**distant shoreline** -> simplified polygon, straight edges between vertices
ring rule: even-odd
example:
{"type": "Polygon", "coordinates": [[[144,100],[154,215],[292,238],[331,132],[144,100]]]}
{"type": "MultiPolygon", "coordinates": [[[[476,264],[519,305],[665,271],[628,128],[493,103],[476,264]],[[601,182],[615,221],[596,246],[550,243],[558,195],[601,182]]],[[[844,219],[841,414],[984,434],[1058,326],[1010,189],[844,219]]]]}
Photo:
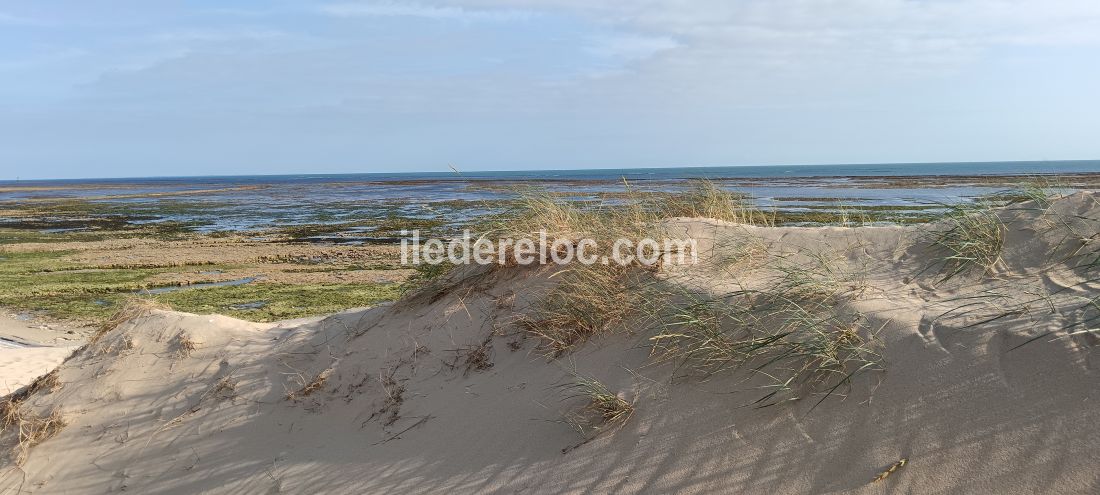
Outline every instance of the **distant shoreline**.
{"type": "Polygon", "coordinates": [[[727,179],[773,177],[813,177],[817,178],[939,176],[1007,176],[1100,173],[1100,159],[1082,160],[938,162],[836,164],[752,165],[724,166],[645,167],[574,169],[513,170],[494,170],[418,172],[312,173],[290,174],[245,174],[223,175],[169,176],[44,179],[32,178],[0,180],[0,185],[48,183],[97,183],[101,184],[139,182],[254,182],[258,180],[281,182],[289,180],[302,181],[350,180],[384,181],[409,179],[462,181],[511,179],[544,180],[599,177],[610,180],[626,177],[636,180],[645,178],[680,179],[696,178],[727,179]],[[965,167],[965,172],[955,172],[956,167],[965,167]],[[833,169],[833,172],[815,173],[823,169],[833,169]]]}
{"type": "MultiPolygon", "coordinates": [[[[740,176],[717,176],[705,178],[714,181],[726,181],[765,182],[800,180],[813,181],[842,180],[864,181],[945,180],[949,183],[985,183],[1008,179],[1051,178],[1100,178],[1100,170],[1090,172],[1047,172],[1025,173],[867,175],[773,176],[750,177],[740,176]]],[[[220,177],[197,177],[110,179],[65,179],[34,181],[0,181],[0,192],[100,189],[130,189],[157,183],[168,182],[179,184],[210,184],[212,180],[220,177]],[[186,179],[195,179],[191,183],[186,179]]],[[[511,178],[461,177],[410,179],[396,178],[389,179],[349,180],[362,174],[347,174],[343,176],[331,176],[333,182],[385,185],[389,186],[422,184],[465,183],[512,183],[523,182],[552,184],[557,183],[583,183],[598,184],[621,181],[623,179],[556,177],[546,177],[515,179],[511,178]]],[[[236,186],[219,189],[184,189],[179,192],[194,194],[259,188],[267,185],[292,182],[296,176],[258,176],[239,176],[248,179],[273,178],[270,182],[256,182],[250,186],[236,186]]],[[[635,182],[646,182],[668,180],[690,180],[697,177],[664,178],[646,177],[629,179],[635,182]]],[[[327,182],[318,177],[304,177],[297,179],[305,182],[327,182]]],[[[161,193],[157,195],[171,195],[176,193],[161,193]]],[[[236,177],[224,176],[229,180],[236,177]]]]}
{"type": "MultiPolygon", "coordinates": [[[[0,227],[46,232],[151,228],[166,236],[184,232],[254,232],[293,229],[295,236],[327,240],[336,232],[358,241],[395,236],[393,227],[412,228],[430,226],[453,230],[507,207],[524,189],[541,189],[553,195],[596,204],[611,204],[635,194],[676,194],[689,186],[690,177],[682,168],[644,171],[622,170],[617,177],[585,170],[569,176],[530,171],[525,178],[512,173],[488,177],[449,174],[437,176],[412,175],[266,176],[210,178],[68,180],[0,184],[0,227]]],[[[971,167],[964,175],[957,166],[921,167],[922,174],[898,174],[910,170],[893,167],[886,170],[840,166],[814,170],[832,173],[861,172],[865,175],[775,175],[781,168],[736,169],[750,172],[737,177],[724,176],[733,169],[707,169],[715,185],[753,199],[759,207],[790,213],[809,220],[818,216],[809,214],[844,206],[890,214],[885,220],[916,221],[927,218],[930,206],[994,196],[1027,183],[1040,182],[1065,192],[1076,190],[1100,190],[1100,163],[1073,163],[1062,168],[1094,168],[1087,171],[1059,172],[1007,170],[1008,164],[996,167],[1002,174],[983,174],[971,167]],[[950,172],[954,175],[932,175],[936,172],[950,172]]]]}

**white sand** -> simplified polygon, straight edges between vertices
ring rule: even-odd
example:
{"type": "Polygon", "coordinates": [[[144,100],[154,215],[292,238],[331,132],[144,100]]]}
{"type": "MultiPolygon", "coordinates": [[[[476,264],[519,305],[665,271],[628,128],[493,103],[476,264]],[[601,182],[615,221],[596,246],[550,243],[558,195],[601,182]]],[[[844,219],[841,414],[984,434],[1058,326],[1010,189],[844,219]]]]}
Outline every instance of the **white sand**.
{"type": "Polygon", "coordinates": [[[25,348],[0,348],[0,395],[6,395],[30,383],[38,377],[45,374],[59,366],[77,347],[27,347],[25,348]]]}
{"type": "Polygon", "coordinates": [[[37,346],[71,346],[83,344],[87,335],[95,329],[87,327],[76,327],[71,325],[52,322],[47,322],[34,319],[24,319],[18,318],[14,315],[0,314],[0,347],[37,346]]]}
{"type": "MultiPolygon", "coordinates": [[[[812,399],[761,409],[742,407],[754,397],[735,372],[705,380],[672,380],[672,366],[649,364],[645,327],[600,338],[553,362],[534,354],[535,340],[522,338],[510,321],[550,279],[536,270],[506,269],[456,289],[436,301],[342,313],[323,319],[263,325],[226,318],[157,311],[126,323],[60,366],[61,390],[34,394],[24,407],[42,413],[60,407],[69,425],[55,437],[37,446],[21,470],[1,459],[0,493],[46,493],[478,493],[1095,493],[1100,487],[1100,372],[1095,338],[1085,335],[1066,337],[1063,328],[1097,313],[1084,307],[1097,293],[1096,273],[1076,266],[1084,237],[1098,232],[1100,212],[1091,194],[1079,194],[1058,203],[1052,213],[1006,212],[1010,227],[1004,262],[989,279],[970,277],[933,288],[930,276],[910,278],[928,264],[927,247],[915,241],[915,228],[746,228],[699,220],[681,223],[700,236],[720,239],[751,235],[775,252],[830,249],[850,269],[866,272],[866,289],[849,306],[865,314],[870,328],[879,328],[887,371],[859,376],[845,397],[833,396],[811,411],[812,399]],[[557,388],[573,369],[596,377],[636,402],[636,413],[622,430],[579,446],[579,436],[558,420],[575,403],[563,402],[557,388]],[[481,343],[494,332],[490,370],[465,372],[455,350],[481,343]],[[286,395],[330,367],[328,380],[312,394],[288,401],[286,395]],[[882,483],[870,483],[874,476],[903,457],[910,462],[882,483]],[[975,325],[1007,309],[1019,310],[1006,317],[975,325]],[[1013,348],[1046,331],[1056,332],[1023,347],[1013,348]],[[513,292],[518,295],[515,310],[504,303],[513,292]],[[188,356],[180,342],[196,343],[188,356]]],[[[703,288],[763,282],[753,271],[724,271],[705,266],[664,276],[703,288]]],[[[5,449],[13,444],[11,432],[3,434],[5,449]]]]}
{"type": "Polygon", "coordinates": [[[36,378],[47,373],[55,368],[77,348],[84,339],[80,331],[85,329],[75,329],[68,326],[37,321],[20,319],[7,315],[0,314],[0,395],[6,395],[28,384],[36,378]]]}

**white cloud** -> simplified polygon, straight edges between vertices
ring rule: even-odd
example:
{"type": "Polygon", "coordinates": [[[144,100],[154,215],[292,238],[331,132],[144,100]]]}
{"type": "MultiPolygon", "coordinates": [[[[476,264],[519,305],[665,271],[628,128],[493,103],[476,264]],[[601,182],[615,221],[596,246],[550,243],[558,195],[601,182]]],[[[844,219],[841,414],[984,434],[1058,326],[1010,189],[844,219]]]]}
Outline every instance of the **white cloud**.
{"type": "Polygon", "coordinates": [[[513,21],[530,19],[534,14],[528,10],[506,9],[471,9],[453,6],[436,6],[406,3],[386,2],[372,2],[368,3],[342,3],[325,5],[321,7],[321,11],[327,14],[340,17],[414,17],[445,20],[472,21],[513,21]]]}
{"type": "Polygon", "coordinates": [[[582,15],[594,22],[629,32],[644,32],[654,38],[667,37],[698,51],[725,52],[724,62],[742,64],[760,56],[792,63],[862,58],[873,65],[892,60],[903,63],[909,58],[959,60],[998,46],[1100,45],[1100,2],[1093,0],[821,0],[651,0],[646,2],[614,0],[443,0],[441,8],[514,8],[547,9],[582,15]]]}
{"type": "Polygon", "coordinates": [[[664,36],[655,37],[635,35],[619,35],[599,38],[587,49],[593,54],[603,57],[627,60],[640,60],[649,58],[659,53],[679,47],[680,43],[670,37],[664,36]]]}

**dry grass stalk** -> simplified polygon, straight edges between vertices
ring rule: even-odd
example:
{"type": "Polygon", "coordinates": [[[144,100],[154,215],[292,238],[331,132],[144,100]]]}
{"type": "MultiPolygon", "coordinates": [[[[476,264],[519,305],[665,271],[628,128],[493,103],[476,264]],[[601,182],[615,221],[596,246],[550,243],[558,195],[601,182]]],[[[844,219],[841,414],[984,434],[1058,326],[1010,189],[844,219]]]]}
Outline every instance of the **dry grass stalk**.
{"type": "Polygon", "coordinates": [[[907,465],[908,463],[908,458],[903,458],[898,461],[872,479],[872,483],[877,483],[883,481],[899,469],[907,465]]]}
{"type": "Polygon", "coordinates": [[[620,393],[613,393],[601,382],[593,378],[576,375],[574,381],[563,386],[565,400],[579,399],[584,401],[584,405],[578,410],[566,415],[565,422],[583,436],[590,439],[604,432],[622,428],[629,420],[635,411],[634,404],[630,402],[620,393]]]}
{"type": "Polygon", "coordinates": [[[59,371],[55,369],[49,373],[41,376],[31,383],[27,390],[27,396],[32,395],[39,391],[44,391],[47,393],[51,393],[57,391],[62,387],[62,383],[60,382],[59,371]]]}
{"type": "Polygon", "coordinates": [[[520,318],[519,323],[528,333],[542,340],[541,348],[552,357],[558,356],[595,335],[608,331],[639,311],[645,300],[642,287],[633,280],[636,274],[628,268],[613,266],[589,266],[577,265],[560,272],[557,277],[559,281],[550,291],[535,304],[533,312],[520,318]]]}
{"type": "Polygon", "coordinates": [[[193,339],[189,336],[183,333],[179,333],[175,339],[176,355],[180,358],[188,358],[199,346],[199,342],[193,339]]]}
{"type": "Polygon", "coordinates": [[[22,405],[28,398],[40,391],[47,393],[54,393],[62,387],[58,370],[54,370],[41,376],[28,385],[0,400],[0,432],[6,431],[9,427],[19,424],[23,416],[22,405]]]}
{"type": "Polygon", "coordinates": [[[29,457],[32,448],[54,436],[64,428],[67,424],[60,410],[55,409],[45,416],[26,414],[20,415],[18,419],[18,443],[16,449],[16,464],[22,466],[29,457]]]}
{"type": "Polygon", "coordinates": [[[332,374],[334,372],[334,368],[330,367],[323,370],[316,375],[308,382],[303,384],[301,388],[295,391],[288,392],[285,399],[293,401],[299,399],[297,398],[308,396],[317,391],[322,389],[327,380],[332,374]]]}
{"type": "Polygon", "coordinates": [[[98,328],[96,333],[89,340],[89,344],[93,344],[97,342],[105,335],[119,326],[124,323],[147,313],[153,310],[170,310],[169,307],[151,300],[134,297],[125,301],[122,307],[109,318],[98,328]]]}
{"type": "Polygon", "coordinates": [[[662,216],[669,217],[695,217],[710,218],[735,223],[751,225],[772,226],[776,223],[774,214],[770,215],[756,208],[751,199],[743,195],[723,189],[710,180],[700,179],[692,181],[691,187],[685,194],[671,197],[666,200],[666,205],[662,210],[662,216]]]}
{"type": "Polygon", "coordinates": [[[210,393],[211,395],[220,399],[228,399],[236,396],[236,390],[237,382],[227,375],[219,380],[212,389],[210,393]]]}
{"type": "Polygon", "coordinates": [[[22,402],[13,396],[9,395],[0,401],[0,433],[5,431],[12,426],[18,424],[21,416],[21,408],[22,402]]]}
{"type": "Polygon", "coordinates": [[[710,180],[694,180],[687,192],[677,195],[657,195],[641,193],[628,185],[618,202],[601,204],[571,201],[543,191],[520,191],[516,207],[491,225],[488,236],[499,238],[530,238],[544,230],[549,238],[575,239],[589,238],[595,240],[602,246],[610,246],[613,240],[619,238],[660,238],[663,231],[662,220],[675,217],[702,217],[749,225],[774,225],[774,216],[755,208],[750,198],[721,188],[710,180]]]}
{"type": "Polygon", "coordinates": [[[493,367],[491,359],[492,347],[489,340],[479,345],[471,346],[461,350],[459,354],[463,356],[464,376],[468,376],[472,372],[478,372],[487,370],[493,367]]]}
{"type": "MultiPolygon", "coordinates": [[[[570,239],[590,238],[596,241],[598,256],[608,256],[615,239],[662,239],[665,235],[662,219],[677,216],[699,216],[746,224],[771,225],[767,216],[754,208],[746,198],[722,189],[708,181],[696,181],[689,192],[680,196],[662,197],[656,202],[650,197],[634,194],[628,189],[623,203],[598,208],[569,203],[549,194],[529,194],[521,197],[519,212],[497,226],[497,233],[509,237],[530,237],[541,229],[549,236],[570,239]]],[[[534,304],[534,312],[519,319],[520,326],[543,341],[542,349],[552,356],[558,356],[593,336],[610,330],[630,317],[641,313],[647,302],[645,268],[650,271],[660,268],[597,263],[593,265],[574,264],[554,275],[559,280],[555,286],[534,304]]]]}
{"type": "Polygon", "coordinates": [[[400,365],[382,371],[379,379],[385,396],[382,404],[379,409],[373,412],[363,424],[384,416],[383,426],[390,426],[397,422],[400,418],[400,408],[404,401],[405,386],[398,381],[395,377],[398,369],[400,365]]]}
{"type": "Polygon", "coordinates": [[[108,345],[102,346],[99,351],[99,354],[103,355],[116,354],[121,355],[128,351],[132,350],[136,347],[136,343],[131,335],[126,335],[121,339],[113,342],[108,345]]]}

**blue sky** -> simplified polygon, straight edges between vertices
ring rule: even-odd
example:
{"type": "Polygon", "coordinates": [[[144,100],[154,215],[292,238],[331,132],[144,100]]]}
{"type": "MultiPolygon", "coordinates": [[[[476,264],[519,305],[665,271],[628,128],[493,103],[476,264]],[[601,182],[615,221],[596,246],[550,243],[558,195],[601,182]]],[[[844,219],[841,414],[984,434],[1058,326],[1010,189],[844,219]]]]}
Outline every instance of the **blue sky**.
{"type": "Polygon", "coordinates": [[[384,1],[0,1],[0,179],[173,175],[417,171],[562,168],[941,161],[1100,159],[1100,3],[1093,0],[469,0],[404,2],[384,1]]]}

